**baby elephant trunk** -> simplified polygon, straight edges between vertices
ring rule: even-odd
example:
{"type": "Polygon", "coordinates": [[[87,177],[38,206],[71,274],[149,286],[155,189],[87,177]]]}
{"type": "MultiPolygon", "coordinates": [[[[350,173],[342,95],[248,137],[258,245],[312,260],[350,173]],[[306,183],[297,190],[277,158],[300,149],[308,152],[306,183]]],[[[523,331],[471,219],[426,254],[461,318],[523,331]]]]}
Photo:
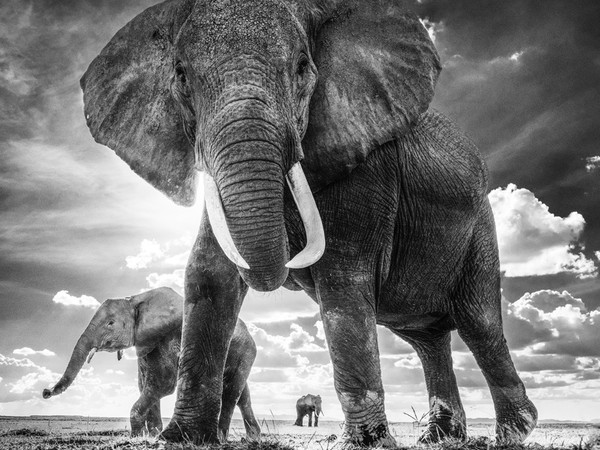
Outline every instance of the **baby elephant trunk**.
{"type": "Polygon", "coordinates": [[[58,395],[65,391],[72,383],[81,369],[89,354],[91,356],[94,349],[92,341],[87,334],[87,329],[79,339],[74,349],[66,369],[63,375],[53,388],[49,389],[44,389],[42,394],[43,398],[47,399],[53,396],[58,395]]]}

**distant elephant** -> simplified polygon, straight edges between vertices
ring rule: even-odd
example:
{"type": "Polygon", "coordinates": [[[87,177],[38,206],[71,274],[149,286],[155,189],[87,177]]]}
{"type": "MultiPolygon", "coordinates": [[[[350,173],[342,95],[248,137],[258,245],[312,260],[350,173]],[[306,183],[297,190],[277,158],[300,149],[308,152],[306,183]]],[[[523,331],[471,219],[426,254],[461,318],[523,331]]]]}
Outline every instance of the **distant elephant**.
{"type": "Polygon", "coordinates": [[[487,170],[477,149],[446,117],[428,109],[441,66],[434,46],[419,18],[402,10],[403,2],[391,0],[168,0],[142,12],[116,34],[81,78],[87,123],[96,141],[112,148],[138,174],[179,204],[192,205],[197,173],[203,170],[205,205],[200,230],[188,262],[185,281],[186,307],[174,418],[162,434],[168,441],[218,442],[217,422],[227,350],[247,287],[267,292],[283,286],[293,290],[304,289],[319,305],[333,365],[335,387],[346,419],[341,443],[394,446],[385,411],[375,324],[382,324],[413,345],[423,364],[431,412],[424,442],[466,435],[465,416],[451,362],[450,331],[456,328],[474,355],[489,385],[496,410],[496,433],[499,443],[522,442],[536,424],[537,414],[515,369],[502,330],[499,262],[494,221],[487,195],[487,170]]]}
{"type": "Polygon", "coordinates": [[[308,415],[308,426],[311,427],[312,425],[312,416],[314,412],[315,419],[314,426],[318,428],[318,417],[322,412],[322,401],[320,395],[315,396],[311,394],[306,394],[308,395],[303,396],[298,399],[296,404],[297,418],[294,425],[299,426],[303,426],[303,419],[305,415],[308,415]]]}
{"type": "MultiPolygon", "coordinates": [[[[86,359],[89,364],[96,351],[116,352],[120,361],[124,349],[135,346],[138,359],[138,382],[140,397],[133,405],[130,416],[131,434],[135,436],[147,431],[153,435],[163,429],[160,411],[160,399],[175,392],[183,313],[183,298],[172,289],[164,287],[151,290],[131,297],[106,300],[98,309],[76,344],[65,372],[53,389],[43,389],[43,397],[47,399],[63,392],[71,385],[86,359]]],[[[219,429],[223,437],[227,436],[231,418],[236,404],[240,409],[248,437],[254,439],[260,437],[260,428],[252,409],[249,389],[246,382],[256,355],[256,346],[244,323],[238,319],[227,357],[223,379],[224,384],[219,429]]]]}

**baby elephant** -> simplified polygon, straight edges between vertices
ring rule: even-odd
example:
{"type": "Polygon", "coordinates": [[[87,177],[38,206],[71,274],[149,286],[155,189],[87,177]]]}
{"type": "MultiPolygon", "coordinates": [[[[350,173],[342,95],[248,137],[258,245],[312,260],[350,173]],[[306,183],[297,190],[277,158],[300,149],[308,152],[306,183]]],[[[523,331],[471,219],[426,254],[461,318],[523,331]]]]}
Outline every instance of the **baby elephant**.
{"type": "MultiPolygon", "coordinates": [[[[74,380],[87,358],[88,364],[96,351],[116,352],[119,360],[124,349],[135,346],[138,359],[138,382],[140,397],[133,405],[130,416],[132,436],[139,435],[146,431],[154,435],[163,429],[160,411],[160,398],[173,393],[176,385],[183,313],[183,298],[171,289],[163,287],[148,291],[131,297],[106,300],[98,309],[76,344],[64,374],[52,389],[44,389],[43,397],[47,399],[66,390],[74,380]]],[[[235,404],[240,408],[248,439],[257,440],[260,436],[260,428],[252,409],[247,379],[256,355],[256,346],[244,323],[238,320],[226,360],[223,382],[222,407],[219,422],[219,431],[226,439],[235,404]]]]}

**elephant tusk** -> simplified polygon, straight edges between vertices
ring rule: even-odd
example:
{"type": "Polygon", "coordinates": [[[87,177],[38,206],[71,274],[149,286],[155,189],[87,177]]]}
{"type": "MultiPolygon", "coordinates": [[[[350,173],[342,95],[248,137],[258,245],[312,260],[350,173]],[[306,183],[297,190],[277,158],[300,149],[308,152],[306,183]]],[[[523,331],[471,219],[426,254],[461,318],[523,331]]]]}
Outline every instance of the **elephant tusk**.
{"type": "Polygon", "coordinates": [[[119,362],[122,358],[123,354],[123,350],[118,350],[117,353],[117,358],[119,362]]]}
{"type": "Polygon", "coordinates": [[[286,268],[297,269],[308,267],[319,260],[323,254],[325,249],[325,237],[322,222],[313,196],[299,161],[292,166],[287,175],[286,178],[304,225],[307,241],[305,248],[286,264],[286,268]]]}
{"type": "Polygon", "coordinates": [[[96,346],[95,348],[94,346],[90,351],[87,357],[86,362],[89,364],[91,361],[93,357],[97,350],[96,346]]]}
{"type": "Polygon", "coordinates": [[[204,178],[205,201],[209,220],[214,234],[221,248],[227,257],[235,264],[245,269],[250,269],[249,265],[243,258],[235,246],[227,225],[225,217],[225,213],[220,199],[220,195],[216,183],[212,177],[205,173],[204,178]]]}

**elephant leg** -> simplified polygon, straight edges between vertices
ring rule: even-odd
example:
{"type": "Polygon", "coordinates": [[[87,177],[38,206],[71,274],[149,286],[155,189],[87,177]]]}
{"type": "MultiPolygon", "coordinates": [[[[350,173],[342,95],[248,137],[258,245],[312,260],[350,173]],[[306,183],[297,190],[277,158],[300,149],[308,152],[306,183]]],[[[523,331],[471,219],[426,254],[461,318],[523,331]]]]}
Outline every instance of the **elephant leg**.
{"type": "Polygon", "coordinates": [[[382,384],[377,339],[375,313],[371,303],[364,299],[353,301],[343,295],[345,288],[333,287],[328,288],[320,287],[318,294],[320,298],[321,314],[334,370],[334,383],[345,417],[344,430],[340,438],[342,445],[378,446],[395,447],[395,441],[390,434],[384,407],[384,393],[382,384]]]}
{"type": "Polygon", "coordinates": [[[143,390],[138,400],[134,404],[131,409],[130,414],[131,436],[141,436],[146,430],[146,422],[150,411],[152,407],[159,399],[151,394],[147,390],[143,390]]]}
{"type": "Polygon", "coordinates": [[[247,383],[245,383],[244,388],[239,398],[237,405],[240,410],[246,431],[246,436],[248,440],[256,441],[260,440],[261,430],[252,408],[251,401],[250,391],[247,383]]]}
{"type": "Polygon", "coordinates": [[[299,426],[302,427],[303,425],[303,419],[304,415],[301,409],[297,407],[297,418],[295,423],[294,424],[295,426],[299,426]]]}
{"type": "Polygon", "coordinates": [[[430,328],[421,330],[391,330],[397,335],[408,342],[414,348],[422,363],[423,367],[429,399],[429,413],[428,428],[419,439],[419,443],[435,443],[446,437],[451,437],[463,440],[466,438],[466,419],[464,410],[460,399],[458,387],[453,369],[451,353],[450,336],[450,331],[430,328]]]}
{"type": "Polygon", "coordinates": [[[232,373],[226,373],[223,384],[222,406],[221,409],[219,423],[219,431],[223,441],[227,439],[229,429],[231,420],[236,404],[237,404],[246,385],[245,381],[250,370],[242,372],[239,367],[232,373]]]}
{"type": "Polygon", "coordinates": [[[489,239],[495,235],[491,210],[488,205],[487,216],[476,224],[469,254],[466,258],[462,282],[459,286],[453,303],[453,315],[459,334],[473,354],[489,386],[496,411],[496,438],[499,443],[508,444],[521,443],[530,433],[537,423],[537,410],[526,394],[525,388],[516,371],[503,334],[501,308],[500,273],[495,239],[489,239]]]}
{"type": "Polygon", "coordinates": [[[179,442],[186,440],[196,444],[219,442],[218,428],[223,389],[223,378],[226,356],[243,299],[247,291],[247,287],[241,278],[235,265],[228,260],[218,245],[209,224],[205,210],[199,234],[191,253],[186,270],[184,316],[178,372],[177,393],[174,413],[171,421],[161,435],[168,441],[179,442]]]}
{"type": "Polygon", "coordinates": [[[309,410],[308,415],[308,427],[312,427],[312,411],[309,410]]]}
{"type": "Polygon", "coordinates": [[[150,407],[147,416],[146,422],[148,431],[150,435],[155,435],[159,434],[162,430],[163,426],[162,427],[162,422],[160,404],[160,400],[158,400],[150,407]]]}

